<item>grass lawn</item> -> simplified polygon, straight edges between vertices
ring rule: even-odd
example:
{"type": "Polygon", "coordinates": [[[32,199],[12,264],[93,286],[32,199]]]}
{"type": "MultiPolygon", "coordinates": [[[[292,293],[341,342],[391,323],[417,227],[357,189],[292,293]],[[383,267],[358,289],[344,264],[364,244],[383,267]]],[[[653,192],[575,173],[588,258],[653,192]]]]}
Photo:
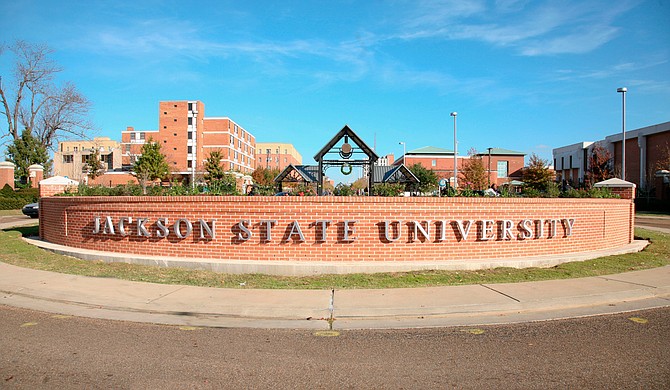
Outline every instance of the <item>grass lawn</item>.
{"type": "Polygon", "coordinates": [[[0,216],[9,216],[18,215],[22,215],[22,211],[19,209],[17,210],[0,210],[0,216]]]}
{"type": "Polygon", "coordinates": [[[81,260],[46,251],[26,243],[21,239],[22,235],[30,236],[37,235],[37,227],[19,227],[0,232],[1,251],[0,261],[17,266],[70,274],[169,284],[230,288],[293,289],[318,289],[397,288],[476,284],[504,283],[597,276],[658,267],[670,264],[670,235],[642,229],[635,229],[636,238],[648,239],[651,243],[643,252],[612,256],[581,262],[566,263],[550,268],[528,268],[524,269],[504,268],[475,271],[425,271],[371,274],[327,275],[303,277],[290,277],[255,274],[236,275],[194,270],[81,260]]]}

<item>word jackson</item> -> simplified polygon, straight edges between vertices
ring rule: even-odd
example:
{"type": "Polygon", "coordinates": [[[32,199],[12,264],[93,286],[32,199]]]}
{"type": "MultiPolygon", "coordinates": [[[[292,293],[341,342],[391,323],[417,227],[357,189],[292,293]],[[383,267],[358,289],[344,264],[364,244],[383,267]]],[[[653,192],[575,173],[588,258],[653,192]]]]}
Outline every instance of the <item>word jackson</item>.
{"type": "MultiPolygon", "coordinates": [[[[417,221],[385,220],[376,224],[380,239],[388,243],[398,241],[405,235],[408,241],[438,242],[447,240],[453,234],[458,241],[473,240],[481,241],[498,240],[521,240],[572,236],[575,218],[556,219],[488,220],[427,220],[417,221]]],[[[336,223],[330,220],[317,220],[308,224],[292,221],[284,226],[279,226],[277,220],[263,220],[255,221],[244,219],[233,225],[231,230],[237,242],[245,242],[257,236],[263,244],[274,241],[287,242],[306,242],[304,229],[314,229],[315,242],[327,242],[329,238],[342,242],[356,241],[358,221],[346,220],[336,223]]],[[[200,219],[193,221],[183,218],[171,222],[168,218],[158,218],[152,221],[147,218],[136,218],[125,216],[115,220],[110,216],[94,218],[93,234],[165,238],[171,235],[181,240],[195,234],[198,240],[216,240],[216,220],[207,221],[200,219]]]]}

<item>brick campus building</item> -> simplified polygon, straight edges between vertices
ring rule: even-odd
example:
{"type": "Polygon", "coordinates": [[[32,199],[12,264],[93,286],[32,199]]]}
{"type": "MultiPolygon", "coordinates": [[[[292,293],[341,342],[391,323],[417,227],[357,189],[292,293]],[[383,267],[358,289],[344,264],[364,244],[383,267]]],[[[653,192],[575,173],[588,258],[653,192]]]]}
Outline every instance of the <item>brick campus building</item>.
{"type": "MultiPolygon", "coordinates": [[[[490,183],[499,186],[506,184],[513,184],[512,181],[521,180],[525,154],[521,152],[498,148],[489,148],[486,153],[480,153],[476,155],[481,157],[490,183]]],[[[409,167],[415,164],[420,164],[427,169],[434,171],[438,177],[447,179],[453,184],[454,168],[454,151],[431,146],[428,146],[406,152],[404,156],[399,157],[392,165],[397,165],[404,164],[409,167]]],[[[462,172],[463,164],[470,158],[467,156],[457,156],[457,165],[459,172],[462,172]]],[[[459,173],[459,186],[463,185],[461,177],[459,173]]]]}
{"type": "Polygon", "coordinates": [[[123,166],[130,168],[140,155],[142,147],[150,138],[161,145],[161,151],[165,156],[173,176],[180,176],[188,180],[193,174],[198,175],[204,173],[204,162],[212,151],[221,151],[224,169],[247,174],[252,172],[256,167],[255,155],[256,143],[253,135],[228,117],[205,117],[205,104],[199,101],[161,101],[159,105],[159,130],[137,130],[129,126],[122,134],[123,166]]]}
{"type": "MultiPolygon", "coordinates": [[[[625,180],[636,184],[638,191],[642,191],[654,198],[662,200],[670,200],[670,154],[670,122],[662,123],[633,130],[626,132],[626,175],[625,180]]],[[[612,165],[616,177],[621,177],[622,147],[623,134],[619,132],[608,136],[603,140],[592,142],[582,142],[553,149],[554,166],[559,180],[564,180],[569,184],[576,187],[585,184],[588,170],[588,160],[592,153],[593,148],[598,145],[608,150],[612,158],[612,165]]]]}

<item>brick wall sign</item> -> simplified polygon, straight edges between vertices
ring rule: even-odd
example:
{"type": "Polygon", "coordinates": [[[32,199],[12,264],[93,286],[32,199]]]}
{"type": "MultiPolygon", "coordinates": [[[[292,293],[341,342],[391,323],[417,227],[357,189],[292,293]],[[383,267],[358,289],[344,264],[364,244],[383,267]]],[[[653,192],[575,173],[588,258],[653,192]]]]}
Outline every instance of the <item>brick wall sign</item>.
{"type": "Polygon", "coordinates": [[[229,197],[198,196],[194,197],[45,197],[40,200],[40,236],[46,241],[71,247],[141,255],[252,261],[256,260],[325,261],[332,262],[355,261],[439,261],[496,258],[514,258],[550,254],[573,253],[622,246],[632,242],[634,206],[631,199],[421,198],[343,197],[229,197]]]}

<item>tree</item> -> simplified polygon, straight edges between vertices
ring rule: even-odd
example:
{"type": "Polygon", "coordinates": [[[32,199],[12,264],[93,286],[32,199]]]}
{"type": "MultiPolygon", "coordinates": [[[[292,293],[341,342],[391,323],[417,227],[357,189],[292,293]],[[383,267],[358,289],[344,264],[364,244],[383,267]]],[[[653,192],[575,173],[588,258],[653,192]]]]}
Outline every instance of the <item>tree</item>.
{"type": "Polygon", "coordinates": [[[438,178],[436,174],[432,170],[426,169],[422,164],[416,163],[409,167],[409,169],[417,178],[421,182],[417,185],[417,189],[422,193],[427,193],[437,188],[438,178]]]}
{"type": "Polygon", "coordinates": [[[52,163],[49,157],[46,147],[37,141],[28,130],[24,130],[19,138],[14,140],[7,148],[7,160],[13,162],[16,166],[15,173],[15,177],[23,182],[26,182],[29,174],[28,167],[34,164],[39,164],[43,166],[45,172],[50,172],[52,163]]]}
{"type": "Polygon", "coordinates": [[[146,185],[147,181],[166,178],[169,173],[169,167],[165,159],[165,156],[160,152],[161,146],[150,138],[143,146],[141,150],[141,155],[135,163],[133,168],[143,188],[143,193],[146,194],[146,185]]]}
{"type": "MultiPolygon", "coordinates": [[[[76,88],[72,83],[66,82],[61,86],[54,84],[55,75],[63,70],[50,58],[53,52],[47,45],[31,44],[20,40],[8,49],[15,56],[14,73],[16,78],[12,81],[3,79],[0,85],[0,111],[8,126],[0,132],[0,138],[9,137],[14,140],[20,139],[19,129],[28,129],[36,140],[47,148],[51,147],[56,139],[67,134],[82,138],[86,137],[93,128],[87,117],[91,104],[76,88]]],[[[0,56],[5,52],[4,47],[0,47],[0,56]]]]}
{"type": "Polygon", "coordinates": [[[351,188],[358,194],[361,194],[367,188],[369,183],[367,177],[363,177],[358,179],[351,184],[351,188]]]}
{"type": "Polygon", "coordinates": [[[274,185],[274,179],[280,174],[279,170],[275,169],[270,169],[262,167],[258,167],[251,175],[253,180],[255,184],[263,186],[269,186],[274,185]]]}
{"type": "Polygon", "coordinates": [[[469,159],[464,161],[463,166],[460,172],[463,178],[463,182],[470,188],[476,190],[482,190],[486,188],[488,183],[486,169],[485,169],[482,157],[478,155],[476,150],[473,147],[468,153],[469,159]]]}
{"type": "Polygon", "coordinates": [[[555,177],[554,173],[548,166],[548,161],[540,158],[540,157],[533,153],[530,158],[528,166],[523,170],[523,180],[527,188],[533,189],[539,191],[547,191],[554,181],[555,177]]]}
{"type": "Polygon", "coordinates": [[[209,157],[205,161],[205,180],[208,182],[219,180],[226,176],[226,173],[222,164],[221,161],[223,157],[220,150],[211,151],[209,157]]]}
{"type": "Polygon", "coordinates": [[[100,159],[100,154],[98,149],[94,148],[92,153],[87,157],[85,168],[87,172],[87,176],[91,179],[94,179],[98,177],[103,175],[104,171],[104,165],[100,159]]]}
{"type": "Polygon", "coordinates": [[[596,144],[591,151],[591,153],[588,159],[588,164],[586,176],[590,184],[594,184],[608,179],[614,177],[614,174],[612,168],[612,157],[609,151],[600,145],[596,144]]]}

